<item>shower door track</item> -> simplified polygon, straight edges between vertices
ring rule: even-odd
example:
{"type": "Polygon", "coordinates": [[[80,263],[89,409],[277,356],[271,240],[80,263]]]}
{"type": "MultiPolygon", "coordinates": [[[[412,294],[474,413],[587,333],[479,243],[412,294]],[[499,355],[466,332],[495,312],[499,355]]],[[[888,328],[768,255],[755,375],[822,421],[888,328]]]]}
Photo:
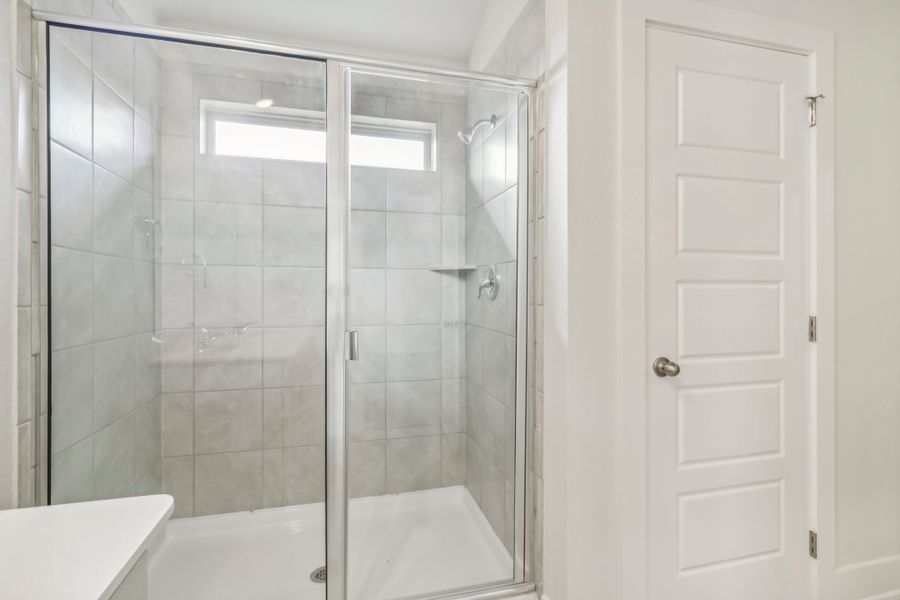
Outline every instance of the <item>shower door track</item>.
{"type": "MultiPolygon", "coordinates": [[[[93,32],[125,35],[157,41],[180,43],[322,62],[326,64],[326,174],[327,190],[326,219],[326,331],[341,332],[326,336],[326,557],[330,577],[326,589],[327,600],[344,600],[348,598],[347,581],[348,485],[347,478],[345,377],[347,310],[345,293],[349,266],[349,197],[350,71],[430,81],[450,80],[475,82],[507,91],[517,91],[523,94],[527,119],[519,134],[519,190],[517,236],[516,400],[515,507],[517,533],[514,544],[514,577],[509,583],[495,584],[469,590],[459,588],[443,593],[399,600],[498,600],[534,592],[532,550],[527,534],[533,530],[533,499],[526,494],[526,455],[531,452],[531,434],[526,432],[533,416],[526,413],[527,361],[531,360],[527,347],[528,208],[531,191],[530,171],[532,151],[529,141],[533,125],[533,100],[537,84],[535,80],[366,57],[239,37],[171,28],[121,23],[86,17],[34,10],[31,15],[39,27],[50,25],[93,32]]],[[[44,62],[36,72],[46,72],[47,48],[37,45],[36,62],[44,62]]]]}
{"type": "Polygon", "coordinates": [[[500,76],[474,71],[417,64],[363,56],[258,40],[222,34],[213,34],[181,29],[113,22],[94,18],[43,11],[32,11],[33,19],[52,24],[93,31],[124,34],[163,41],[188,42],[204,46],[243,50],[280,56],[323,61],[333,61],[353,65],[405,72],[463,79],[525,90],[536,88],[537,82],[531,79],[500,76]]]}

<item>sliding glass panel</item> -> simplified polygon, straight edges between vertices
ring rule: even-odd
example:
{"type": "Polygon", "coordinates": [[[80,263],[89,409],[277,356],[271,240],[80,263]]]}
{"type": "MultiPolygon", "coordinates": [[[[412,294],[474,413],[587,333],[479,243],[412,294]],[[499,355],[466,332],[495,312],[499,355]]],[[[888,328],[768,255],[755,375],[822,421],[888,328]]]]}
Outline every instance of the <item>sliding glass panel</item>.
{"type": "Polygon", "coordinates": [[[324,63],[106,33],[51,27],[49,52],[50,194],[51,498],[56,503],[165,492],[175,497],[175,518],[150,570],[152,599],[325,598],[325,586],[309,576],[324,564],[325,410],[325,74],[324,63]]]}
{"type": "Polygon", "coordinates": [[[516,515],[517,480],[517,333],[519,209],[519,94],[466,83],[437,82],[356,72],[352,74],[349,324],[359,335],[359,360],[347,363],[349,520],[348,595],[353,600],[382,600],[432,595],[513,582],[517,539],[522,540],[521,514],[516,515]]]}

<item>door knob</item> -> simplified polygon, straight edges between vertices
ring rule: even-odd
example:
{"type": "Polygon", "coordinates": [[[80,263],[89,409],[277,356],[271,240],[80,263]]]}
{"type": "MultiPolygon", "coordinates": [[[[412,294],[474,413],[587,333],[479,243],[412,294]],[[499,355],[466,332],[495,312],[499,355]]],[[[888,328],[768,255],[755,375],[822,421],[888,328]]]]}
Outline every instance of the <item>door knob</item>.
{"type": "Polygon", "coordinates": [[[670,360],[666,357],[658,357],[653,363],[652,367],[655,374],[660,377],[675,377],[679,375],[680,371],[680,366],[675,362],[670,360]]]}

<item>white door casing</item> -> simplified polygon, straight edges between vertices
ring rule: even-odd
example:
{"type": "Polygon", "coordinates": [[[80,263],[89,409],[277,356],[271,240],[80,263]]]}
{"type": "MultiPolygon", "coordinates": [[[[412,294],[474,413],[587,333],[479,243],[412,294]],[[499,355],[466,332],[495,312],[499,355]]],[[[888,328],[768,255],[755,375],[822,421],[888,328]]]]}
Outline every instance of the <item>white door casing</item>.
{"type": "Polygon", "coordinates": [[[805,99],[810,78],[809,56],[649,27],[647,31],[646,128],[647,244],[647,425],[648,597],[654,600],[801,600],[810,596],[808,551],[810,447],[810,353],[806,330],[810,306],[810,142],[805,99]],[[658,355],[679,362],[682,372],[676,377],[657,378],[649,366],[658,355]]]}

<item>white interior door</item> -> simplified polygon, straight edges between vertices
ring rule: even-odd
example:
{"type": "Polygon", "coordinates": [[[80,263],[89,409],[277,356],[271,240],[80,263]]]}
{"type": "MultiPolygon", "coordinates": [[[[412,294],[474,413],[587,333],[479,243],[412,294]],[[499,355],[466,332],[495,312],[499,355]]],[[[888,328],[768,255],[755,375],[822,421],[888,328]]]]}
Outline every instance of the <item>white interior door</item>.
{"type": "Polygon", "coordinates": [[[654,600],[798,600],[809,597],[808,517],[809,435],[809,344],[807,334],[809,307],[809,137],[805,99],[810,76],[808,57],[688,34],[654,29],[648,30],[647,132],[648,240],[648,452],[649,596],[654,600]],[[675,377],[654,375],[650,364],[660,355],[678,363],[682,371],[675,377]]]}

